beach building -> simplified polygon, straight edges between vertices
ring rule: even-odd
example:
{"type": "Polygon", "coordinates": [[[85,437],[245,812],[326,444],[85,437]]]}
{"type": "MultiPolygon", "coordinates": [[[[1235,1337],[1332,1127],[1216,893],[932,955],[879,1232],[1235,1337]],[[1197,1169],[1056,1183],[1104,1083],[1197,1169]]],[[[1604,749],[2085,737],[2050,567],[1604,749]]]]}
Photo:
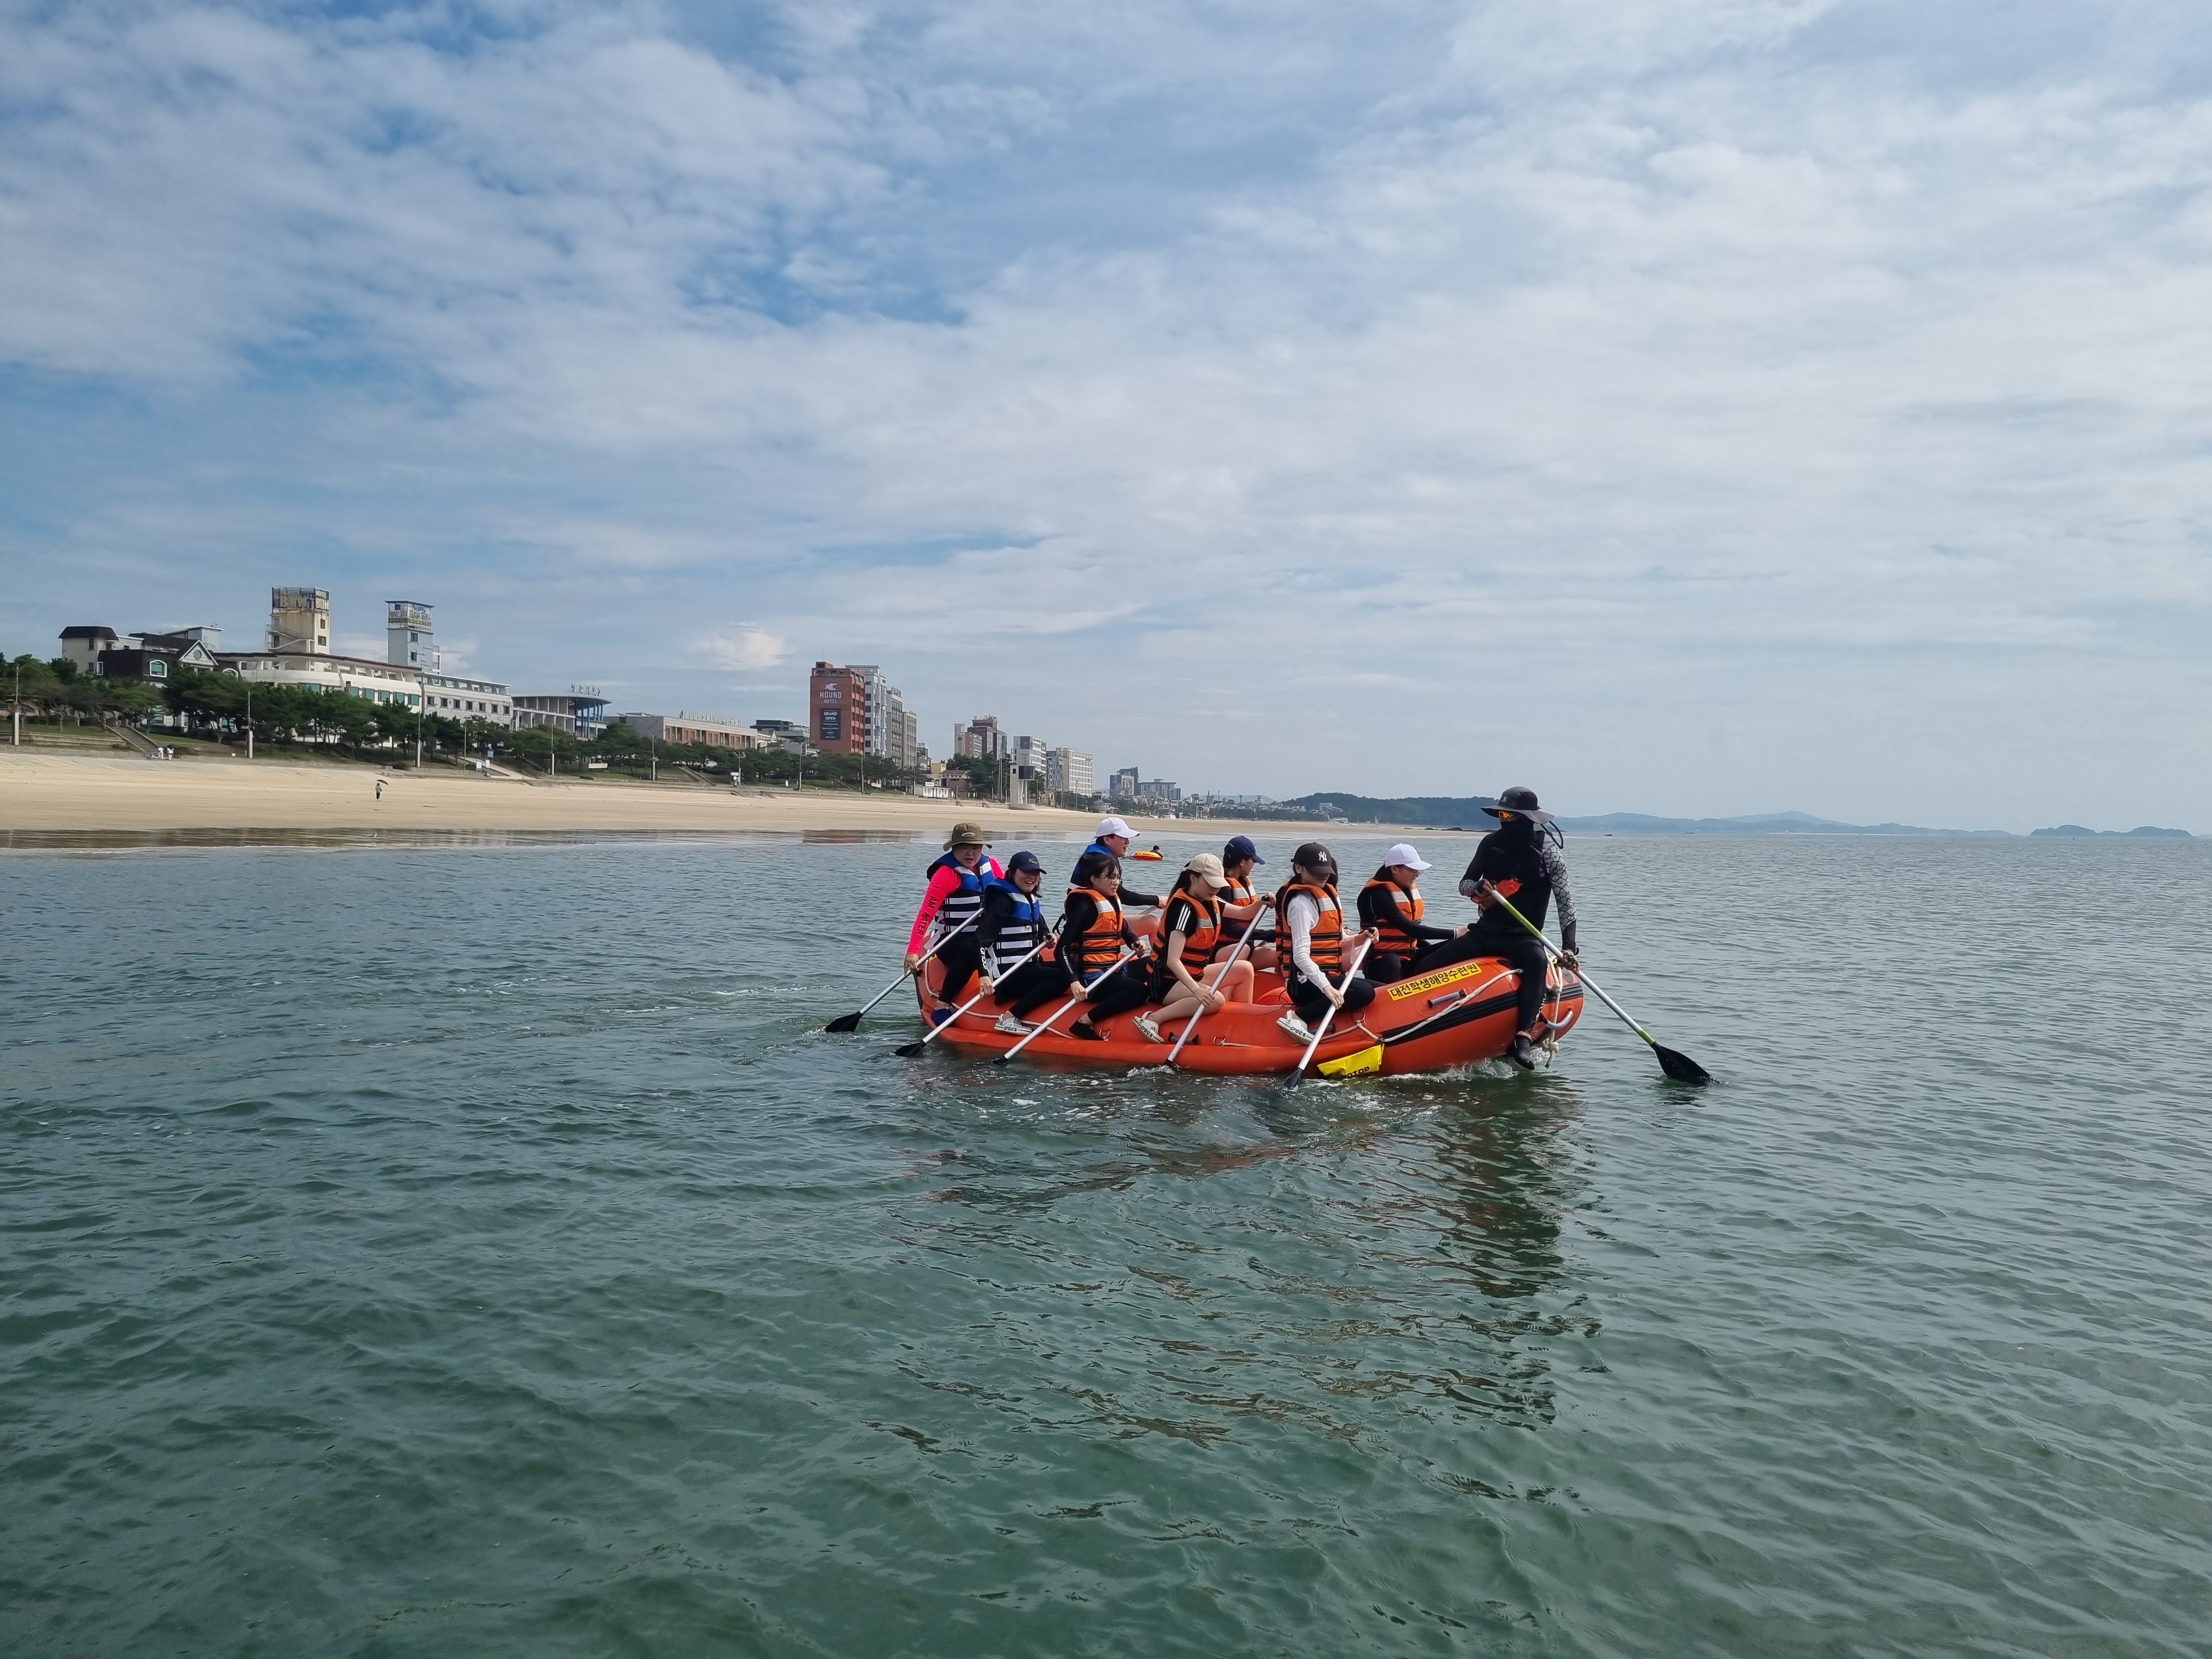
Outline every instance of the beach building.
{"type": "Polygon", "coordinates": [[[1088,753],[1062,747],[1051,750],[1048,755],[1047,787],[1052,792],[1087,797],[1095,793],[1092,757],[1088,753]]]}
{"type": "Polygon", "coordinates": [[[428,710],[440,716],[463,720],[478,720],[505,726],[513,726],[513,701],[507,684],[477,677],[444,672],[441,654],[435,643],[432,605],[412,600],[388,600],[387,604],[387,660],[393,665],[414,668],[420,673],[428,710]]]}
{"type": "Polygon", "coordinates": [[[1009,744],[996,715],[978,715],[965,726],[955,727],[955,755],[966,757],[994,760],[1009,754],[1009,744]]]}
{"type": "MultiPolygon", "coordinates": [[[[329,692],[340,692],[373,702],[422,708],[422,675],[411,666],[337,654],[330,651],[330,595],[326,589],[282,586],[271,589],[270,616],[261,651],[211,653],[222,670],[256,683],[307,686],[329,692]]],[[[203,627],[184,631],[199,640],[219,631],[203,627]]]]}
{"type": "Polygon", "coordinates": [[[330,692],[343,692],[374,702],[420,708],[422,690],[421,676],[410,670],[374,659],[309,652],[217,653],[220,668],[256,683],[307,686],[330,692]]]}
{"type": "Polygon", "coordinates": [[[914,769],[919,758],[919,720],[905,705],[902,695],[877,665],[840,665],[817,659],[809,677],[810,735],[819,753],[874,756],[905,770],[914,769]]]}
{"type": "Polygon", "coordinates": [[[770,738],[732,719],[681,712],[672,718],[643,712],[622,713],[614,718],[651,740],[680,745],[695,744],[738,750],[750,750],[769,746],[770,738]]]}
{"type": "Polygon", "coordinates": [[[122,636],[105,625],[73,625],[60,631],[61,655],[88,676],[164,681],[181,668],[215,672],[220,665],[203,636],[220,637],[221,629],[210,625],[122,636]]]}
{"type": "Polygon", "coordinates": [[[1137,796],[1139,785],[1139,768],[1131,767],[1118,769],[1110,775],[1109,795],[1115,799],[1134,799],[1137,796]]]}
{"type": "Polygon", "coordinates": [[[515,729],[553,729],[586,741],[597,737],[604,727],[609,700],[593,690],[575,687],[567,693],[517,695],[512,698],[515,729]]]}
{"type": "Polygon", "coordinates": [[[811,671],[809,694],[811,740],[823,754],[860,754],[867,752],[870,681],[873,670],[840,666],[818,659],[811,671]]]}
{"type": "Polygon", "coordinates": [[[285,655],[327,654],[330,649],[330,593],[325,589],[282,586],[271,589],[271,618],[264,637],[264,652],[285,655]]]}
{"type": "Polygon", "coordinates": [[[808,740],[806,727],[799,723],[775,718],[764,718],[755,720],[752,729],[770,744],[804,757],[818,753],[808,740]]]}
{"type": "Polygon", "coordinates": [[[514,725],[513,702],[505,684],[441,672],[425,672],[422,677],[428,708],[434,714],[460,720],[480,720],[504,726],[514,725]]]}

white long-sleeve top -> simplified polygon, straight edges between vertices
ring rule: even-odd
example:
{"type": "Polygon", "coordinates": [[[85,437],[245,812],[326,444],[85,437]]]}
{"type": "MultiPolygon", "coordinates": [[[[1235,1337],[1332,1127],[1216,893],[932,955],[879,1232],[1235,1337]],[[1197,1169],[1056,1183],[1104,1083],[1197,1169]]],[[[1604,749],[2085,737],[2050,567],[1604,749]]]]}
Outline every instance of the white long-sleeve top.
{"type": "Polygon", "coordinates": [[[1298,893],[1291,896],[1283,915],[1290,931],[1291,959],[1302,975],[1311,984],[1329,984],[1328,978],[1315,964],[1310,955],[1310,936],[1320,918],[1317,902],[1309,894],[1298,893]]]}

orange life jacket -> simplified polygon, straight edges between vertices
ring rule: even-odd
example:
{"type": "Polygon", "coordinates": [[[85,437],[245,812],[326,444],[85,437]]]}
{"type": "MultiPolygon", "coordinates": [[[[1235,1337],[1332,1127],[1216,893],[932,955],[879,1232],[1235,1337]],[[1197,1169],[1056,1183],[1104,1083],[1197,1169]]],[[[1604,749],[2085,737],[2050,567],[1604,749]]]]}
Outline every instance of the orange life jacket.
{"type": "MultiPolygon", "coordinates": [[[[1361,890],[1363,894],[1378,888],[1387,889],[1401,915],[1416,924],[1423,920],[1425,903],[1417,885],[1402,890],[1389,878],[1378,877],[1369,880],[1361,890]]],[[[1404,956],[1415,955],[1427,947],[1418,935],[1409,934],[1386,921],[1377,921],[1379,934],[1371,950],[1404,956]]]]}
{"type": "Polygon", "coordinates": [[[1080,983],[1114,966],[1125,948],[1123,913],[1118,899],[1086,887],[1074,890],[1093,901],[1097,909],[1090,927],[1079,935],[1063,935],[1061,956],[1064,964],[1080,983]]]}
{"type": "MultiPolygon", "coordinates": [[[[1216,896],[1222,904],[1240,906],[1251,902],[1258,895],[1249,884],[1231,876],[1216,896]]],[[[1259,918],[1242,921],[1223,915],[1218,917],[1219,944],[1234,944],[1242,939],[1259,918]]]]}
{"type": "Polygon", "coordinates": [[[1218,897],[1201,898],[1188,890],[1170,894],[1166,901],[1167,912],[1172,913],[1178,903],[1188,903],[1194,913],[1194,925],[1186,936],[1180,958],[1184,967],[1196,978],[1209,963],[1221,938],[1221,902],[1218,897]]]}
{"type": "Polygon", "coordinates": [[[1275,909],[1279,920],[1280,962],[1286,979],[1304,978],[1292,957],[1291,947],[1291,934],[1288,920],[1290,904],[1294,896],[1302,893],[1313,900],[1320,914],[1310,934],[1309,953],[1316,969],[1328,976],[1332,987],[1342,977],[1343,916],[1334,887],[1293,880],[1278,890],[1275,909]]]}

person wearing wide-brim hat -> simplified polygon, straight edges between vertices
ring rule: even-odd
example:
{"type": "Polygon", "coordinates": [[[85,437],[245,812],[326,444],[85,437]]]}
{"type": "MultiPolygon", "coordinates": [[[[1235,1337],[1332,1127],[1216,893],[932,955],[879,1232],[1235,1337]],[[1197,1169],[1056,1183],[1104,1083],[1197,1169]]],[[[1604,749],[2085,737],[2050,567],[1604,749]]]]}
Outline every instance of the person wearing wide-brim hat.
{"type": "Polygon", "coordinates": [[[980,823],[966,821],[956,823],[944,844],[945,851],[927,867],[927,885],[910,931],[904,962],[909,975],[920,968],[932,928],[945,943],[937,956],[943,967],[939,1006],[932,1016],[940,1020],[981,971],[981,915],[987,883],[1004,876],[1000,866],[989,855],[987,833],[980,823]]]}
{"type": "Polygon", "coordinates": [[[1460,937],[1434,947],[1416,959],[1409,971],[1419,974],[1451,963],[1484,956],[1501,957],[1519,974],[1517,1028],[1507,1057],[1525,1069],[1535,1065],[1534,1046],[1541,1032],[1547,963],[1543,945],[1498,903],[1505,898],[1534,927],[1541,928],[1552,902],[1557,901],[1565,963],[1573,964],[1577,951],[1577,919],[1553,816],[1540,809],[1535,791],[1516,785],[1503,791],[1484,811],[1499,820],[1499,827],[1480,839],[1459,888],[1480,908],[1482,915],[1460,937]]]}

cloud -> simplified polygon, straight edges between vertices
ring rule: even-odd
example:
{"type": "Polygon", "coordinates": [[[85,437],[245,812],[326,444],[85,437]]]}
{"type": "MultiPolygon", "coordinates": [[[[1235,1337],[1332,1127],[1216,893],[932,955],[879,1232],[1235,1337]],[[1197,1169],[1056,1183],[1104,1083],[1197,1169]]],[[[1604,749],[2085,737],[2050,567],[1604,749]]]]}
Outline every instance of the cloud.
{"type": "Polygon", "coordinates": [[[852,5],[764,10],[738,40],[720,9],[520,6],[475,36],[441,9],[337,18],[233,7],[69,7],[0,26],[0,334],[11,463],[9,619],[130,590],[198,615],[209,587],[317,579],[354,604],[399,580],[485,637],[485,669],[518,681],[589,676],[679,699],[697,673],[774,672],[790,653],[883,662],[932,727],[974,708],[1173,776],[1245,790],[1493,788],[1504,767],[1589,807],[1806,808],[1852,817],[2038,820],[2050,778],[2072,775],[2145,819],[2212,821],[2198,708],[2212,589],[2198,473],[2211,436],[2212,64],[2186,21],[2154,6],[1915,9],[1844,0],[1503,1],[1482,7],[1121,8],[1115,15],[852,5]],[[671,614],[775,617],[712,634],[683,667],[659,646],[671,614]],[[1203,720],[1255,703],[1269,713],[1223,744],[1203,720]]]}
{"type": "Polygon", "coordinates": [[[788,643],[783,637],[757,627],[742,625],[708,637],[699,647],[720,669],[751,672],[774,668],[781,664],[788,653],[788,643]]]}

